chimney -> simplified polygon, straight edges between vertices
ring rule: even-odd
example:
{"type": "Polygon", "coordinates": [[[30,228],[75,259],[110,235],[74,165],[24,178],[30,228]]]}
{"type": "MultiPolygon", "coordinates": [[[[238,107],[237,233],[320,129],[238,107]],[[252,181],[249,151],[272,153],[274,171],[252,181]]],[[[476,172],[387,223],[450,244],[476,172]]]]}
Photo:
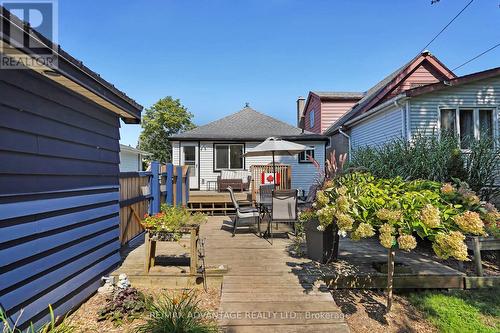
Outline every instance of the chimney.
{"type": "Polygon", "coordinates": [[[302,128],[303,130],[303,125],[301,119],[302,119],[305,105],[305,98],[301,96],[299,96],[296,103],[297,103],[297,127],[302,128]]]}

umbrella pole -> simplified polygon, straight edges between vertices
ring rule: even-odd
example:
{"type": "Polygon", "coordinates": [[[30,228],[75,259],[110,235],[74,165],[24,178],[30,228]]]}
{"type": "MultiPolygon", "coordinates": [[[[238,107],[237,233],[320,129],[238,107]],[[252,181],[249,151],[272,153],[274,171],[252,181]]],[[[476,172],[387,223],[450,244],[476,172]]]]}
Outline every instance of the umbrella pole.
{"type": "Polygon", "coordinates": [[[273,180],[275,188],[276,190],[276,179],[275,162],[275,153],[276,152],[272,151],[273,168],[273,180]]]}

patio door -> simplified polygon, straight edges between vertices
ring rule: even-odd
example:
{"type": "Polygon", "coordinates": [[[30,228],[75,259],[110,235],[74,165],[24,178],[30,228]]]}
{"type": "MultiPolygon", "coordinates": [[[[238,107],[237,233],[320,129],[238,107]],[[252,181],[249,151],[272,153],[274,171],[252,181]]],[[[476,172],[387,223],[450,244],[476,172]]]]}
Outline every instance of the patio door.
{"type": "Polygon", "coordinates": [[[199,189],[199,176],[198,178],[199,171],[198,162],[199,148],[197,143],[182,143],[181,148],[181,164],[189,166],[190,184],[190,189],[199,189]]]}

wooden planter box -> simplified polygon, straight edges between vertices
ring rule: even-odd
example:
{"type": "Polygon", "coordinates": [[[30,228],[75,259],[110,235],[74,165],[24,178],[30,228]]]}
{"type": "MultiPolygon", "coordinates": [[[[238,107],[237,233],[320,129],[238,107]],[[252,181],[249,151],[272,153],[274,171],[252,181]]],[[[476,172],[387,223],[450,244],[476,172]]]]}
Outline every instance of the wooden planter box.
{"type": "Polygon", "coordinates": [[[330,225],[323,231],[318,230],[319,222],[317,219],[313,219],[305,223],[305,230],[307,249],[308,258],[325,264],[330,259],[336,260],[338,252],[338,236],[334,231],[333,225],[330,225]]]}
{"type": "MultiPolygon", "coordinates": [[[[146,247],[145,260],[145,273],[148,274],[151,268],[155,266],[156,248],[156,242],[169,241],[176,241],[174,234],[169,232],[163,232],[148,230],[145,235],[145,243],[146,247]]],[[[198,257],[199,231],[200,226],[196,224],[197,225],[186,226],[179,229],[177,233],[190,235],[190,274],[193,275],[197,274],[199,258],[198,257]]]]}
{"type": "Polygon", "coordinates": [[[468,249],[473,250],[474,259],[476,274],[479,276],[483,276],[483,271],[481,259],[481,250],[493,250],[500,251],[500,240],[493,237],[484,237],[474,236],[472,237],[467,237],[466,242],[468,249]]]}

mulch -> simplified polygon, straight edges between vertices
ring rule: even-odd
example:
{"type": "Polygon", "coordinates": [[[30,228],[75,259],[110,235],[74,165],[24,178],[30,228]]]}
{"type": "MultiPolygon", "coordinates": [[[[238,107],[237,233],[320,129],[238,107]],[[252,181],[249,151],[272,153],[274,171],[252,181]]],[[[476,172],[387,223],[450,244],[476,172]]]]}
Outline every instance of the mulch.
{"type": "Polygon", "coordinates": [[[334,301],[340,308],[352,333],[401,333],[410,332],[433,333],[438,331],[424,316],[421,312],[412,305],[406,298],[394,294],[392,309],[388,315],[386,312],[386,297],[384,293],[380,291],[340,289],[331,291],[334,301]]]}
{"type": "MultiPolygon", "coordinates": [[[[131,322],[124,323],[123,325],[117,327],[110,321],[97,321],[98,315],[98,311],[103,308],[106,303],[106,296],[96,293],[78,308],[78,309],[68,316],[67,320],[71,325],[76,327],[76,333],[131,333],[139,325],[144,322],[143,319],[137,319],[131,322]]],[[[209,288],[206,292],[202,289],[195,289],[200,307],[206,311],[217,311],[220,303],[220,289],[216,288],[209,288]]],[[[154,296],[163,293],[171,294],[181,293],[183,290],[168,290],[161,288],[144,288],[138,287],[137,289],[147,295],[154,296]]]]}

